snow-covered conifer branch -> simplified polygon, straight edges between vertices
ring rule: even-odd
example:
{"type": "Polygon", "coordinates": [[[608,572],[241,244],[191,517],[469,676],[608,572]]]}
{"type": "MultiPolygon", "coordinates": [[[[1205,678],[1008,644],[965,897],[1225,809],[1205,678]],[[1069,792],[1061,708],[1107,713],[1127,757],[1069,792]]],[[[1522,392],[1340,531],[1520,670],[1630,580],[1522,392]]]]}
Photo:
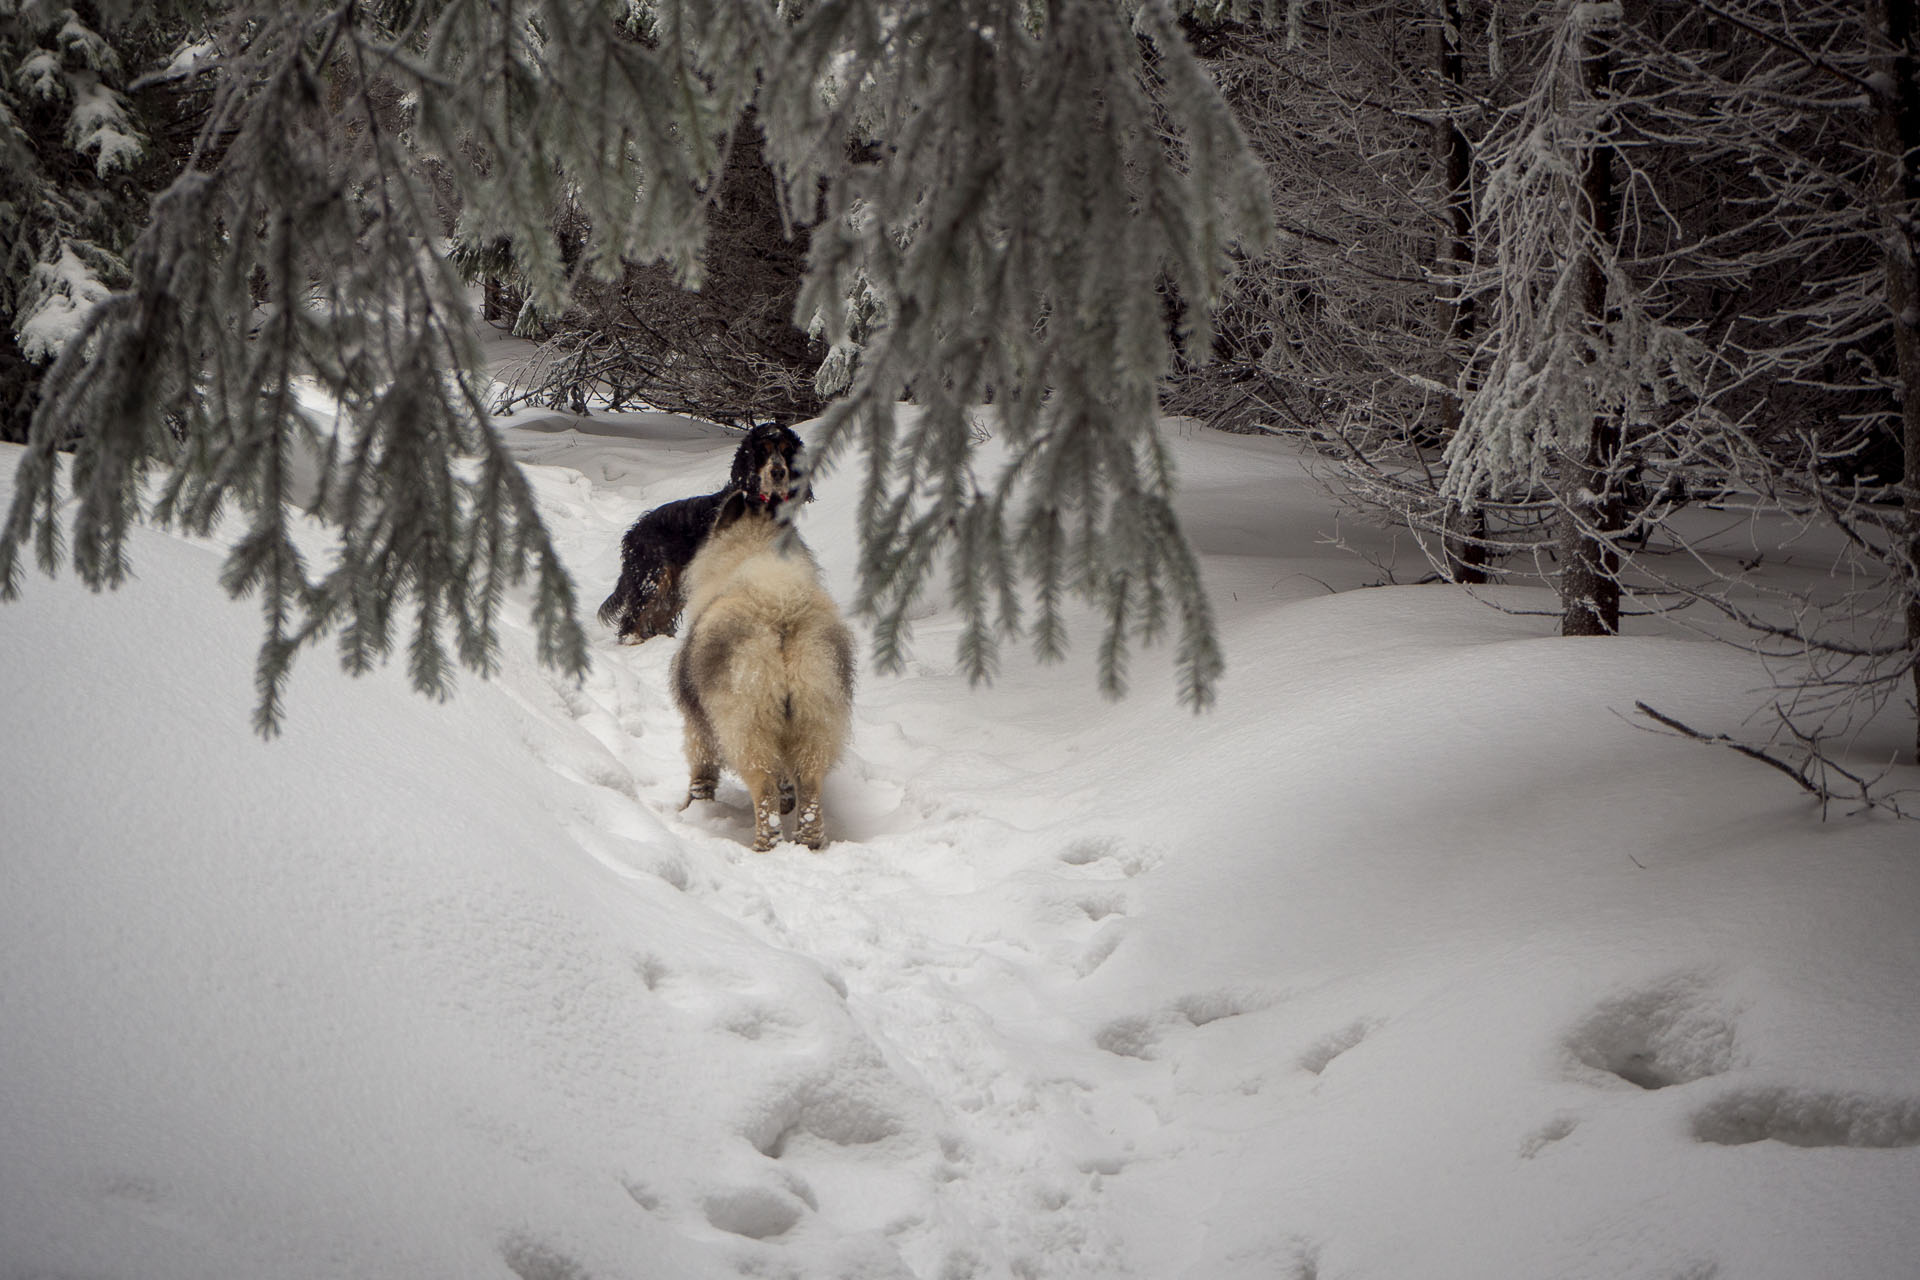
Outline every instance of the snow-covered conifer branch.
{"type": "MultiPolygon", "coordinates": [[[[1157,384],[1170,359],[1161,282],[1187,304],[1186,343],[1201,347],[1229,245],[1262,235],[1266,194],[1239,132],[1162,2],[972,0],[904,9],[875,0],[816,6],[662,0],[613,10],[581,0],[464,1],[400,8],[235,2],[217,8],[193,82],[212,86],[192,163],[160,200],[130,262],[130,286],[98,305],[50,373],[0,552],[9,589],[29,542],[49,568],[61,558],[54,451],[74,439],[72,553],[87,581],[109,586],[125,575],[125,532],[141,510],[203,531],[241,520],[227,583],[262,600],[261,726],[272,729],[292,655],[330,631],[355,670],[390,654],[403,603],[412,608],[409,668],[422,690],[444,694],[457,661],[488,671],[506,586],[531,571],[543,656],[577,672],[586,659],[570,592],[523,482],[486,427],[457,276],[438,248],[457,205],[456,240],[507,256],[536,308],[559,308],[575,283],[655,260],[698,283],[710,193],[744,113],[753,110],[792,225],[821,226],[797,322],[818,316],[842,346],[846,396],[827,422],[821,453],[866,452],[862,602],[875,613],[883,659],[903,641],[906,613],[942,554],[955,557],[970,669],[991,672],[997,638],[1019,632],[1023,574],[1042,600],[1041,654],[1060,650],[1062,588],[1079,591],[1110,617],[1115,671],[1129,635],[1180,618],[1187,698],[1201,703],[1219,663],[1200,586],[1167,504],[1173,478],[1150,459],[1157,384]],[[1033,485],[975,484],[973,407],[987,398],[1033,485]],[[1052,553],[1019,555],[1009,537],[1053,509],[1074,512],[1052,553]],[[337,422],[316,428],[298,409],[296,386],[314,380],[341,406],[337,422]],[[335,541],[329,556],[303,558],[293,507],[335,541]],[[910,389],[923,408],[909,431],[892,425],[898,398],[910,389]],[[571,245],[550,232],[565,207],[585,236],[571,245]]],[[[101,168],[127,154],[108,142],[101,98],[89,118],[101,168]]]]}

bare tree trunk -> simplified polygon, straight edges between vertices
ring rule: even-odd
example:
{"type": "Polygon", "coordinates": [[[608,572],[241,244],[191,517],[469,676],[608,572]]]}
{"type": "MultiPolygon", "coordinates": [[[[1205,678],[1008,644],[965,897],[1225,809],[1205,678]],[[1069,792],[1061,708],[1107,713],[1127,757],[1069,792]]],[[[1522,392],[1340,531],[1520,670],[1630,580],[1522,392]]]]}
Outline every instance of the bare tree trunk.
{"type": "MultiPolygon", "coordinates": [[[[1619,557],[1609,537],[1624,528],[1624,505],[1614,472],[1622,441],[1620,420],[1604,412],[1595,418],[1584,453],[1563,453],[1559,467],[1562,575],[1560,586],[1563,636],[1617,634],[1620,618],[1619,557]]],[[[1586,247],[1570,269],[1578,272],[1583,309],[1592,332],[1601,332],[1607,323],[1607,288],[1600,247],[1612,243],[1617,219],[1617,198],[1613,181],[1614,148],[1596,136],[1585,155],[1573,216],[1585,224],[1579,229],[1586,247]]],[[[1590,24],[1581,34],[1576,102],[1592,103],[1604,96],[1612,76],[1612,61],[1601,34],[1590,24]]]]}
{"type": "MultiPolygon", "coordinates": [[[[1471,330],[1470,308],[1463,294],[1463,278],[1473,256],[1470,180],[1471,149],[1453,114],[1464,99],[1465,69],[1462,55],[1460,0],[1438,0],[1434,36],[1435,67],[1443,95],[1442,110],[1433,125],[1435,156],[1444,184],[1444,220],[1436,248],[1436,297],[1440,312],[1444,365],[1457,389],[1443,399],[1441,409],[1443,439],[1450,441],[1458,434],[1462,420],[1462,404],[1457,386],[1462,367],[1460,351],[1471,330]]],[[[1455,583],[1486,583],[1485,510],[1456,502],[1449,505],[1444,550],[1448,575],[1455,583]]]]}
{"type": "MultiPolygon", "coordinates": [[[[1880,67],[1882,86],[1876,97],[1876,128],[1887,251],[1887,303],[1894,320],[1894,340],[1900,384],[1900,420],[1904,443],[1903,501],[1905,510],[1907,589],[1906,618],[1908,647],[1916,698],[1920,700],[1920,610],[1920,309],[1920,253],[1916,252],[1914,219],[1920,216],[1920,84],[1920,42],[1914,0],[1878,0],[1876,19],[1888,47],[1880,67]]],[[[1916,722],[1915,757],[1920,761],[1920,724],[1916,722]]]]}

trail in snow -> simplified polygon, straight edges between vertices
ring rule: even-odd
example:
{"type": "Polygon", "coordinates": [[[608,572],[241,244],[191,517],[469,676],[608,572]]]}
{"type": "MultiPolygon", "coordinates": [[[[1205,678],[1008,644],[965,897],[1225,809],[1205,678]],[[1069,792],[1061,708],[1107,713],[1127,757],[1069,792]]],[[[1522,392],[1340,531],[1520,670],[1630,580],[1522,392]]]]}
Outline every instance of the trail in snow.
{"type": "MultiPolygon", "coordinates": [[[[751,812],[737,780],[725,780],[717,802],[676,810],[686,782],[678,716],[665,692],[672,640],[622,647],[597,634],[594,672],[580,689],[552,680],[555,694],[619,767],[590,778],[563,752],[548,761],[565,778],[598,782],[606,791],[571,834],[623,874],[656,874],[774,947],[817,961],[892,1074],[942,1106],[903,1118],[869,1094],[862,1079],[812,1079],[752,1117],[746,1137],[793,1176],[799,1207],[776,1196],[737,1196],[709,1216],[742,1236],[780,1236],[805,1212],[827,1213],[842,1229],[882,1231],[919,1275],[1133,1274],[1103,1186],[1132,1159],[1133,1134],[1159,1125],[1142,1100],[1095,1087],[1112,1049],[1066,1011],[1061,997],[1111,955],[1125,929],[1129,881],[1156,860],[1113,834],[1080,834],[1092,801],[1035,804],[1032,830],[955,805],[941,779],[964,771],[969,790],[1023,773],[1017,746],[985,725],[975,751],[956,751],[928,742],[914,722],[919,695],[890,698],[890,681],[865,678],[857,700],[855,746],[827,789],[832,844],[818,856],[786,843],[768,857],[744,852],[751,812]],[[634,813],[635,797],[693,857],[649,849],[640,868],[616,846],[650,824],[634,813]],[[897,1163],[919,1165],[937,1199],[898,1175],[897,1163]],[[860,1149],[887,1143],[886,1164],[860,1149]]],[[[780,1054],[784,1042],[806,1032],[762,992],[703,981],[654,961],[649,984],[718,1027],[780,1054]]],[[[620,526],[609,525],[601,540],[616,544],[620,526]]]]}

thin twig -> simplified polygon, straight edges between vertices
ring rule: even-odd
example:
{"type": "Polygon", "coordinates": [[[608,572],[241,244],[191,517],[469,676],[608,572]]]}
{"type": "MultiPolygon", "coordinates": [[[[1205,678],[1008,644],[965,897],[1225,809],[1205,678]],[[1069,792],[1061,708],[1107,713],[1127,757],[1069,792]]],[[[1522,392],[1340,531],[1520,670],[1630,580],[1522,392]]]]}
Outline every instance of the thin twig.
{"type": "Polygon", "coordinates": [[[1797,767],[1761,749],[1739,741],[1724,733],[1712,734],[1694,728],[1637,700],[1634,705],[1639,712],[1671,731],[1698,742],[1721,746],[1780,771],[1820,802],[1822,818],[1826,818],[1829,804],[1837,797],[1823,778],[1829,771],[1845,778],[1857,787],[1857,797],[1863,809],[1880,809],[1902,819],[1920,818],[1920,814],[1908,814],[1900,805],[1896,796],[1875,793],[1874,787],[1885,775],[1872,779],[1864,778],[1834,761],[1821,750],[1817,740],[1802,736],[1808,755],[1808,765],[1797,767]],[[1817,765],[1823,777],[1815,779],[1809,766],[1817,765]]]}

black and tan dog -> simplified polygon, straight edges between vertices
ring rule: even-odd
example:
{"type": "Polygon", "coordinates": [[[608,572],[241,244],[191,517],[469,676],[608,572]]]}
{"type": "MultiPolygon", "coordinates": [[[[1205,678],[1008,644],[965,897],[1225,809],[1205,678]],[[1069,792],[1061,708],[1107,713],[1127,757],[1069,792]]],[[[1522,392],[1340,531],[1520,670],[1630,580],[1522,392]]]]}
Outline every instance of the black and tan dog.
{"type": "Polygon", "coordinates": [[[622,566],[617,585],[597,613],[602,623],[616,629],[622,643],[640,643],[657,635],[674,635],[685,600],[681,577],[703,544],[724,501],[734,493],[744,494],[749,502],[772,508],[807,493],[801,438],[784,424],[768,423],[753,426],[735,450],[728,485],[713,493],[671,502],[645,513],[629,529],[622,539],[622,566]]]}
{"type": "Polygon", "coordinates": [[[816,850],[825,842],[821,784],[842,753],[849,731],[854,670],[852,639],[820,577],[817,563],[774,503],[754,502],[740,491],[725,498],[708,537],[686,571],[686,632],[669,669],[673,695],[683,715],[690,784],[686,803],[713,798],[722,766],[743,780],[754,804],[754,850],[767,851],[781,838],[781,815],[798,806],[795,839],[816,850]]]}

